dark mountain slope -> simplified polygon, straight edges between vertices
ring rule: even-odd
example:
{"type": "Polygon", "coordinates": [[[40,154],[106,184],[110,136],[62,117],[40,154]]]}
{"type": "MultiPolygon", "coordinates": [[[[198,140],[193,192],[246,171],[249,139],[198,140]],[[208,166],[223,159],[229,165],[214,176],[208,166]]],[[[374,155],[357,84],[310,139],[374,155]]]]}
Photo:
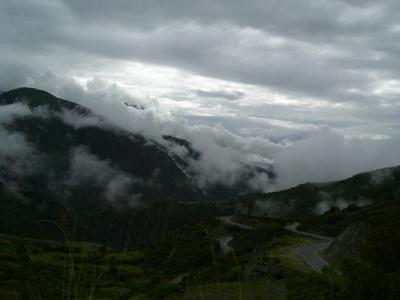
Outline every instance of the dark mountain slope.
{"type": "MultiPolygon", "coordinates": [[[[12,123],[5,125],[8,131],[21,133],[34,146],[38,153],[46,156],[45,161],[49,164],[46,169],[46,173],[52,172],[54,177],[63,177],[70,160],[71,151],[78,147],[82,147],[101,161],[107,161],[114,168],[140,181],[152,181],[159,191],[152,186],[151,193],[155,196],[171,197],[182,200],[186,198],[195,199],[201,199],[201,193],[178,167],[170,157],[167,151],[153,141],[149,141],[138,135],[134,135],[109,125],[99,118],[99,122],[105,123],[79,127],[75,127],[67,123],[54,112],[74,111],[82,118],[93,114],[87,109],[74,103],[57,98],[45,92],[27,88],[22,88],[2,94],[0,101],[1,105],[16,103],[26,103],[30,108],[40,107],[49,108],[49,113],[47,117],[32,115],[14,119],[12,123]]],[[[143,187],[136,187],[135,193],[142,192],[149,195],[149,188],[143,187]]]]}
{"type": "Polygon", "coordinates": [[[17,135],[26,141],[21,145],[28,149],[26,157],[13,157],[12,153],[0,158],[0,188],[1,214],[7,217],[0,224],[0,230],[13,233],[33,235],[43,238],[53,238],[54,232],[46,231],[50,224],[43,225],[40,219],[52,219],[70,229],[77,225],[76,234],[83,240],[96,240],[119,246],[135,243],[147,243],[157,239],[162,232],[182,219],[187,220],[186,213],[181,209],[182,215],[175,215],[173,220],[169,218],[168,202],[201,200],[205,197],[201,192],[175,162],[164,147],[139,135],[133,135],[110,124],[87,109],[77,104],[57,98],[46,92],[29,88],[22,88],[1,94],[0,109],[15,104],[29,106],[30,113],[20,115],[16,114],[11,120],[1,123],[1,130],[10,135],[17,135]],[[23,167],[16,172],[14,167],[24,161],[23,167]],[[81,125],[82,120],[90,121],[81,125]]]}

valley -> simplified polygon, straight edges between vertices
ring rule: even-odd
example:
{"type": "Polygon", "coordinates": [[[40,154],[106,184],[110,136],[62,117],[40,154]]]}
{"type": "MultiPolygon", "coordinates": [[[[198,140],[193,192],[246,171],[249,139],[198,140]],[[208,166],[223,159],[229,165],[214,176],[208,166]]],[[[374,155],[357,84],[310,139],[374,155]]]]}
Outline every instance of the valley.
{"type": "MultiPolygon", "coordinates": [[[[1,124],[1,133],[14,149],[0,154],[0,299],[40,300],[45,299],[138,299],[183,299],[269,299],[273,300],[294,299],[397,299],[400,268],[398,256],[400,249],[399,221],[400,209],[400,166],[359,174],[341,181],[322,183],[308,183],[271,193],[251,192],[240,179],[236,185],[221,186],[217,184],[206,189],[200,184],[194,166],[202,156],[188,141],[171,136],[152,139],[138,133],[131,133],[95,114],[87,108],[36,89],[22,88],[3,93],[0,97],[0,110],[10,112],[1,124]]],[[[274,170],[246,167],[247,176],[257,173],[274,180],[274,170]]]]}

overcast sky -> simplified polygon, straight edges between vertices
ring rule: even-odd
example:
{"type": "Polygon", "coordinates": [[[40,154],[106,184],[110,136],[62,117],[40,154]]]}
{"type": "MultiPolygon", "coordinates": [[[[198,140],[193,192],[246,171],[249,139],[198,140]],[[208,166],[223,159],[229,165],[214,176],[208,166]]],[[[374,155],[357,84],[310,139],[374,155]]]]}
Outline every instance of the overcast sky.
{"type": "MultiPolygon", "coordinates": [[[[200,0],[0,0],[0,91],[24,85],[40,87],[55,92],[56,81],[73,81],[83,86],[101,82],[111,83],[145,103],[156,103],[173,115],[193,125],[219,126],[245,138],[258,138],[284,145],[312,137],[325,147],[316,149],[316,153],[332,150],[321,136],[321,131],[334,140],[343,141],[336,134],[347,139],[389,141],[399,139],[400,119],[400,2],[396,0],[200,0]]],[[[393,154],[398,144],[387,142],[393,154]]],[[[385,156],[385,146],[374,155],[385,156]]],[[[345,174],[350,174],[363,169],[359,168],[345,174]]],[[[375,160],[370,156],[365,156],[367,161],[375,160]]],[[[375,162],[374,167],[385,166],[375,162]]],[[[397,156],[390,163],[398,162],[397,156]]],[[[354,152],[351,157],[356,157],[358,152],[354,152]]],[[[303,149],[301,145],[294,149],[303,149]]]]}
{"type": "Polygon", "coordinates": [[[220,124],[242,135],[263,135],[275,139],[294,138],[318,127],[329,127],[350,136],[381,138],[396,135],[400,125],[400,76],[400,2],[393,0],[375,1],[359,0],[201,0],[112,0],[1,0],[0,5],[0,59],[3,69],[8,68],[3,88],[13,87],[21,79],[13,64],[40,72],[48,72],[84,81],[95,77],[117,83],[131,92],[157,99],[175,113],[183,116],[193,123],[220,124]]]}

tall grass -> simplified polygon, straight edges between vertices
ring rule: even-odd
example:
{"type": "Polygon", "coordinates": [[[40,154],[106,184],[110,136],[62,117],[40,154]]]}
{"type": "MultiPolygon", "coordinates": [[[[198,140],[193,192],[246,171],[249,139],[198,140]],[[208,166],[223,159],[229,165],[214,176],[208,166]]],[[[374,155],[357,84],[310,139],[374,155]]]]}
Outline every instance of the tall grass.
{"type": "MultiPolygon", "coordinates": [[[[69,236],[62,226],[53,220],[39,220],[42,222],[51,224],[57,227],[61,234],[62,234],[63,240],[67,246],[67,252],[64,258],[63,273],[62,288],[60,298],[62,300],[93,300],[95,292],[102,277],[109,266],[108,263],[99,273],[96,268],[92,268],[94,275],[89,283],[89,287],[83,280],[85,274],[87,278],[88,273],[84,274],[84,265],[83,260],[84,252],[80,252],[80,264],[75,261],[73,242],[69,237],[69,236]]],[[[37,297],[31,299],[41,299],[40,295],[37,297]]]]}

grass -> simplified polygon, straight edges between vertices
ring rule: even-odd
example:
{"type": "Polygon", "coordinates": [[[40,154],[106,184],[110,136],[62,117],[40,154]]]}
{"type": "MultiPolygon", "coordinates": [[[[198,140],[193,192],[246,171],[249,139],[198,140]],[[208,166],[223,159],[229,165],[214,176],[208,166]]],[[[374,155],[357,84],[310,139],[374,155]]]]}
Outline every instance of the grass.
{"type": "Polygon", "coordinates": [[[140,252],[115,253],[110,249],[99,244],[87,243],[72,243],[68,246],[65,242],[35,240],[5,235],[0,235],[0,299],[101,299],[116,299],[131,291],[132,287],[139,284],[138,288],[145,288],[145,282],[140,287],[140,280],[135,280],[144,276],[145,270],[138,263],[142,256],[140,252]],[[15,295],[10,298],[9,295],[15,295]]]}
{"type": "Polygon", "coordinates": [[[253,230],[246,230],[225,224],[219,221],[204,221],[192,226],[182,227],[166,236],[158,244],[125,252],[119,252],[100,244],[88,243],[48,241],[22,238],[0,234],[0,299],[51,299],[70,300],[127,299],[169,299],[173,300],[194,299],[285,299],[287,278],[293,275],[311,271],[294,249],[300,245],[312,242],[313,239],[292,234],[283,229],[283,225],[270,220],[260,220],[252,219],[253,230]],[[234,239],[231,244],[235,251],[227,254],[220,249],[216,240],[223,235],[232,235],[234,239]],[[27,298],[22,293],[29,294],[27,298]],[[181,276],[181,280],[175,281],[181,276]]]}

